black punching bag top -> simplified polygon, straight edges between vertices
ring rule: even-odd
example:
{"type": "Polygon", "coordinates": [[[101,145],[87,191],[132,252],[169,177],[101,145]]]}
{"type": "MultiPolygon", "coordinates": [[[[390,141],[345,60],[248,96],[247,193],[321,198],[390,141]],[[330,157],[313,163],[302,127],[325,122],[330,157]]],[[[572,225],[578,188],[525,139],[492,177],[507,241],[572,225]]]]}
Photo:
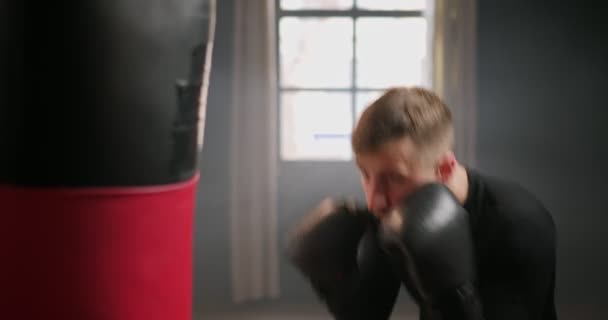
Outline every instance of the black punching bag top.
{"type": "Polygon", "coordinates": [[[0,182],[21,185],[104,186],[129,186],[165,184],[187,180],[196,174],[197,152],[198,101],[208,32],[208,0],[71,0],[47,2],[7,0],[0,3],[0,65],[2,72],[0,80],[0,182]]]}

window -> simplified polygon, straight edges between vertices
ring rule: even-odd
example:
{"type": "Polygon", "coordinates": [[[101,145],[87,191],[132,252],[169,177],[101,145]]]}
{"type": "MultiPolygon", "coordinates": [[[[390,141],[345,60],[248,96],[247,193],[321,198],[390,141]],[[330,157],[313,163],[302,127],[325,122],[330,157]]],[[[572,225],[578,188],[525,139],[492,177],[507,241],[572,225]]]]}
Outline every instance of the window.
{"type": "Polygon", "coordinates": [[[427,26],[429,25],[425,14],[429,0],[277,0],[278,50],[279,66],[280,146],[281,158],[288,161],[333,160],[350,160],[352,156],[350,145],[350,131],[364,108],[389,87],[397,85],[427,85],[429,81],[427,26]]]}

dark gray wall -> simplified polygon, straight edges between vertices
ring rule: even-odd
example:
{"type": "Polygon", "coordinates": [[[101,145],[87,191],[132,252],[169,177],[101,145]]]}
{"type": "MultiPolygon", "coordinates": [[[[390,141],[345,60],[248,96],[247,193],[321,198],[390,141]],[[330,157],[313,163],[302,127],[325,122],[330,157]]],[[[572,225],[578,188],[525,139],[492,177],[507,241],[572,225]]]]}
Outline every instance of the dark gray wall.
{"type": "Polygon", "coordinates": [[[608,303],[608,237],[605,231],[608,224],[608,210],[605,204],[605,195],[608,190],[608,105],[605,92],[608,72],[608,35],[605,18],[608,12],[590,1],[573,2],[513,0],[509,1],[479,1],[478,42],[478,167],[482,170],[518,180],[538,194],[554,214],[559,236],[557,298],[558,304],[566,306],[583,306],[588,311],[608,303]]]}
{"type": "MultiPolygon", "coordinates": [[[[604,86],[606,82],[608,53],[606,46],[608,35],[602,19],[606,12],[593,7],[581,8],[555,2],[544,4],[538,0],[498,1],[480,0],[478,11],[478,40],[477,63],[479,117],[478,122],[478,168],[483,171],[518,180],[536,193],[554,213],[559,235],[557,300],[563,310],[586,310],[599,315],[600,304],[608,304],[606,289],[608,285],[607,264],[608,238],[603,231],[608,222],[608,212],[603,205],[603,195],[608,189],[608,128],[602,124],[608,117],[604,86]]],[[[198,197],[195,252],[195,304],[197,308],[229,301],[230,281],[228,222],[228,164],[229,104],[231,100],[233,22],[233,0],[218,1],[218,22],[208,109],[204,150],[201,160],[201,180],[198,197]]],[[[281,163],[279,186],[279,240],[284,241],[286,231],[302,213],[327,194],[349,194],[363,198],[353,163],[281,163]]],[[[282,258],[281,265],[281,288],[284,302],[311,302],[314,298],[306,284],[282,258]]]]}
{"type": "Polygon", "coordinates": [[[229,303],[230,295],[230,260],[228,201],[229,174],[227,165],[229,154],[229,107],[232,102],[232,86],[233,58],[232,49],[233,45],[234,5],[233,0],[218,0],[217,5],[217,19],[214,49],[205,128],[204,146],[200,161],[200,170],[201,178],[198,189],[195,228],[194,263],[194,307],[196,313],[210,305],[229,303]]]}

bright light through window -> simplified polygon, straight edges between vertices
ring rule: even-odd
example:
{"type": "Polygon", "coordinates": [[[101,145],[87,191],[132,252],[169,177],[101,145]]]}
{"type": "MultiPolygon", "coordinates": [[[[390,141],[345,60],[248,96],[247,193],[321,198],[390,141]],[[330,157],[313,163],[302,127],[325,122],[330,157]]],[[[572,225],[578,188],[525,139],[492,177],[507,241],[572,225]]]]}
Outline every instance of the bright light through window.
{"type": "Polygon", "coordinates": [[[281,82],[281,87],[318,88],[348,88],[352,87],[353,21],[349,18],[308,18],[286,17],[280,20],[280,40],[281,82]]]}
{"type": "Polygon", "coordinates": [[[368,10],[425,10],[428,0],[357,0],[357,7],[361,9],[368,10]]]}
{"type": "Polygon", "coordinates": [[[357,79],[356,83],[358,87],[379,88],[384,88],[397,85],[412,85],[421,84],[423,80],[424,66],[426,55],[426,20],[422,18],[358,18],[357,22],[356,55],[357,79]]]}
{"type": "Polygon", "coordinates": [[[278,0],[280,5],[278,14],[279,92],[281,131],[281,159],[288,161],[340,160],[351,160],[350,133],[354,124],[365,108],[391,86],[406,85],[424,85],[428,78],[428,22],[424,12],[428,0],[399,1],[395,0],[278,0]]]}
{"type": "Polygon", "coordinates": [[[335,10],[348,9],[352,8],[353,4],[353,0],[281,0],[280,2],[282,10],[303,10],[307,9],[326,10],[335,10]]]}
{"type": "Polygon", "coordinates": [[[284,92],[281,96],[281,104],[282,108],[281,119],[282,123],[281,132],[284,141],[281,152],[284,160],[348,160],[351,156],[351,149],[348,143],[349,136],[353,123],[353,119],[351,107],[351,95],[347,92],[325,92],[321,91],[303,92],[284,92]]]}

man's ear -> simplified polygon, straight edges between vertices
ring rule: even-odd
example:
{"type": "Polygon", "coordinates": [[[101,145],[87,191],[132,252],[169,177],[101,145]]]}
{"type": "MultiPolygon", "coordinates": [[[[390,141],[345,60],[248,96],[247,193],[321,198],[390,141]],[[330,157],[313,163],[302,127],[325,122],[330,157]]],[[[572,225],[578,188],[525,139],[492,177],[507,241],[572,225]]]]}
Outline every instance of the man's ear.
{"type": "Polygon", "coordinates": [[[444,153],[438,160],[436,170],[436,174],[440,182],[445,183],[449,181],[453,175],[455,170],[456,164],[456,159],[453,151],[449,150],[444,153]]]}

